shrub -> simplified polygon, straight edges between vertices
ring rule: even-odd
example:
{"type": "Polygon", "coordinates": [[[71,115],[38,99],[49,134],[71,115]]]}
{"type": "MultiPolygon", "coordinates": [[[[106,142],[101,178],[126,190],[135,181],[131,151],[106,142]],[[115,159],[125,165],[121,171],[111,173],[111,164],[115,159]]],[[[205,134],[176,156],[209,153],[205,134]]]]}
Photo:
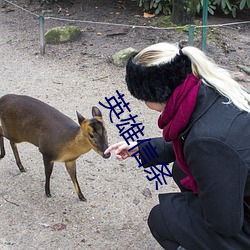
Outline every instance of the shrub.
{"type": "MultiPolygon", "coordinates": [[[[234,17],[236,17],[236,13],[238,9],[240,11],[246,8],[250,9],[250,0],[208,0],[208,10],[210,14],[214,15],[217,6],[221,6],[220,7],[224,14],[230,14],[234,17]]],[[[155,14],[163,13],[164,14],[171,14],[172,4],[174,0],[136,0],[139,6],[144,8],[147,11],[154,11],[155,14]]],[[[204,0],[199,0],[198,4],[197,5],[197,13],[201,12],[204,0]]],[[[192,1],[194,0],[190,0],[188,1],[192,1]]]]}
{"type": "Polygon", "coordinates": [[[136,0],[139,7],[143,7],[145,10],[146,11],[150,11],[157,15],[161,13],[167,15],[171,14],[172,4],[171,5],[171,0],[136,0]]]}
{"type": "Polygon", "coordinates": [[[38,0],[39,3],[44,4],[50,4],[58,2],[58,0],[38,0]]]}

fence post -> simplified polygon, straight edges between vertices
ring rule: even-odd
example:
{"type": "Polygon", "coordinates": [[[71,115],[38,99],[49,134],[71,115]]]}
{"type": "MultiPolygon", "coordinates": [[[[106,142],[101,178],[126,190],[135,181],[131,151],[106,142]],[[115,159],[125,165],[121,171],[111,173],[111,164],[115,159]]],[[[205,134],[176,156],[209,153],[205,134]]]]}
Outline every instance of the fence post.
{"type": "Polygon", "coordinates": [[[207,27],[208,11],[208,0],[203,0],[203,5],[202,22],[202,51],[206,52],[206,33],[207,29],[206,25],[207,27]]]}
{"type": "Polygon", "coordinates": [[[45,24],[44,11],[42,11],[39,16],[40,32],[40,54],[43,55],[45,54],[45,40],[44,36],[45,32],[45,24]]]}
{"type": "Polygon", "coordinates": [[[188,42],[189,46],[193,46],[194,44],[194,34],[195,26],[194,25],[190,25],[189,28],[188,42]]]}

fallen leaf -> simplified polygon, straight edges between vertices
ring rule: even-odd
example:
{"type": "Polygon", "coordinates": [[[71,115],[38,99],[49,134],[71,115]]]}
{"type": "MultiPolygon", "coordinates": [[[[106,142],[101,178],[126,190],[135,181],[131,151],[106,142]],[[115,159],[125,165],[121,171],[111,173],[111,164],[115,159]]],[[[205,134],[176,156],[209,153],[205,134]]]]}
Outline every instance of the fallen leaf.
{"type": "Polygon", "coordinates": [[[155,17],[155,14],[152,14],[144,12],[144,13],[143,17],[146,18],[151,18],[155,17]]]}
{"type": "Polygon", "coordinates": [[[51,226],[52,230],[55,231],[60,231],[66,229],[66,224],[60,223],[56,224],[55,224],[51,226]]]}

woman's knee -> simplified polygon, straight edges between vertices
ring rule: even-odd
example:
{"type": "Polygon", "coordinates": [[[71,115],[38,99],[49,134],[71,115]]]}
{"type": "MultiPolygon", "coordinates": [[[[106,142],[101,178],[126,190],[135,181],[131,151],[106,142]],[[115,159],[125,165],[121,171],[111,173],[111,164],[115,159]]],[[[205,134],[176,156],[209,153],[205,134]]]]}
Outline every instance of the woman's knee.
{"type": "Polygon", "coordinates": [[[174,239],[168,229],[164,221],[164,219],[161,213],[160,205],[159,204],[152,208],[152,209],[149,215],[148,220],[148,225],[153,236],[164,249],[172,249],[176,250],[179,245],[174,239]]]}
{"type": "Polygon", "coordinates": [[[168,233],[168,229],[164,221],[164,219],[161,212],[160,205],[161,204],[159,204],[152,208],[152,209],[149,215],[148,220],[148,225],[153,235],[159,238],[163,239],[167,237],[168,233]]]}
{"type": "Polygon", "coordinates": [[[159,219],[160,215],[160,206],[159,204],[152,208],[152,209],[149,215],[148,220],[148,225],[151,231],[152,233],[152,231],[156,231],[158,228],[158,223],[157,223],[159,219]]]}

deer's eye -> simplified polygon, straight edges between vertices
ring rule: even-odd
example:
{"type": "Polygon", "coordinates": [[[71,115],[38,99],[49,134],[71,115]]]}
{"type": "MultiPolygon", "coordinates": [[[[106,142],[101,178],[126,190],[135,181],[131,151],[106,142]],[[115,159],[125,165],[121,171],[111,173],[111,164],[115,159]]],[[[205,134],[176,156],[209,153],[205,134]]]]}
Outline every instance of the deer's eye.
{"type": "Polygon", "coordinates": [[[93,134],[89,134],[89,136],[92,140],[94,137],[94,135],[93,134]]]}

